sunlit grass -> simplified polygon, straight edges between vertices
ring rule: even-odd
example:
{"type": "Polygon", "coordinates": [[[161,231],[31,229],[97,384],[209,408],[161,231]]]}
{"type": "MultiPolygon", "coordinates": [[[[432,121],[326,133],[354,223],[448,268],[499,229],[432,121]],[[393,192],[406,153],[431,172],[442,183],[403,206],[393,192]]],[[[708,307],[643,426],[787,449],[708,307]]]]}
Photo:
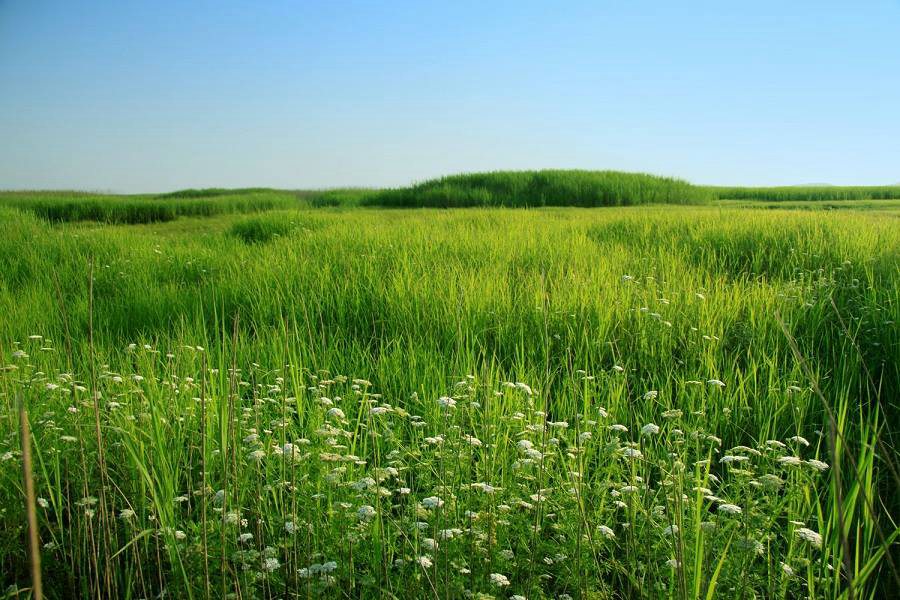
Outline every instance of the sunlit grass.
{"type": "Polygon", "coordinates": [[[893,588],[894,575],[883,549],[895,542],[897,501],[889,468],[898,421],[892,393],[900,383],[898,328],[900,232],[892,219],[860,212],[765,211],[700,207],[644,207],[627,209],[464,210],[460,211],[290,210],[137,226],[53,225],[13,209],[0,209],[0,404],[0,568],[2,584],[28,588],[16,399],[23,398],[31,418],[45,585],[47,595],[213,597],[455,597],[481,593],[500,598],[616,597],[845,597],[870,598],[893,588]],[[89,326],[89,264],[93,263],[93,328],[89,326]]]}

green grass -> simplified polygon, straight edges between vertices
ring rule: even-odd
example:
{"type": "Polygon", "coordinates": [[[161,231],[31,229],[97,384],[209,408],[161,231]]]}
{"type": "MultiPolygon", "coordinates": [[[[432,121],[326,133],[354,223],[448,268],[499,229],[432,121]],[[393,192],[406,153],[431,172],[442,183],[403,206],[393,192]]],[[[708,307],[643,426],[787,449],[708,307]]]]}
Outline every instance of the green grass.
{"type": "Polygon", "coordinates": [[[362,203],[366,205],[401,207],[442,207],[502,206],[506,207],[575,206],[585,207],[620,206],[661,203],[682,204],[698,204],[710,202],[715,196],[711,191],[676,179],[636,173],[626,173],[611,171],[544,170],[540,171],[504,171],[455,175],[427,181],[410,187],[378,191],[364,198],[362,203]]]}
{"type": "Polygon", "coordinates": [[[260,189],[246,190],[188,190],[160,196],[131,196],[76,193],[42,192],[0,192],[0,206],[6,206],[32,213],[41,218],[53,223],[92,221],[110,224],[135,224],[170,221],[180,217],[205,217],[223,214],[256,212],[279,208],[298,207],[299,199],[293,193],[260,189]]]}
{"type": "Polygon", "coordinates": [[[52,224],[20,209],[0,208],[0,489],[0,586],[29,587],[16,402],[21,397],[31,418],[45,586],[47,596],[169,597],[462,597],[467,594],[499,597],[796,598],[886,598],[897,582],[884,548],[896,548],[898,499],[888,462],[896,466],[900,377],[900,229],[893,218],[864,211],[772,211],[715,206],[456,210],[304,209],[128,225],[52,224]]]}
{"type": "Polygon", "coordinates": [[[0,205],[31,213],[52,223],[91,221],[107,224],[142,224],[171,221],[181,217],[206,217],[238,213],[252,213],[276,209],[372,206],[399,207],[530,206],[612,206],[657,203],[704,203],[716,197],[709,191],[678,180],[647,175],[612,172],[570,171],[537,171],[533,172],[498,172],[452,176],[404,188],[387,190],[347,189],[282,191],[265,188],[226,189],[222,188],[189,189],[156,195],[119,195],[70,192],[0,192],[0,205]]]}
{"type": "Polygon", "coordinates": [[[183,199],[208,198],[249,194],[257,194],[274,193],[278,191],[270,188],[203,188],[199,189],[185,189],[157,195],[154,198],[161,199],[183,199]]]}
{"type": "Polygon", "coordinates": [[[900,198],[900,186],[864,186],[856,187],[802,186],[765,188],[696,186],[682,180],[645,174],[610,171],[544,170],[473,173],[444,177],[401,188],[387,189],[358,188],[284,191],[267,188],[219,188],[189,189],[154,195],[119,195],[76,192],[0,192],[0,205],[32,213],[52,223],[91,221],[107,224],[142,224],[171,221],[183,217],[207,217],[281,209],[341,207],[444,208],[477,207],[546,207],[550,206],[603,207],[655,204],[709,204],[717,200],[720,205],[798,209],[875,208],[891,210],[900,198]]]}
{"type": "Polygon", "coordinates": [[[708,188],[716,194],[719,199],[740,200],[749,200],[781,202],[876,200],[895,200],[900,199],[900,184],[891,186],[793,186],[771,187],[736,187],[712,186],[708,188]]]}
{"type": "Polygon", "coordinates": [[[263,215],[246,218],[234,222],[229,229],[229,233],[248,244],[270,242],[278,238],[290,235],[298,231],[302,234],[322,225],[323,221],[315,216],[294,211],[275,211],[263,215]]]}
{"type": "Polygon", "coordinates": [[[738,208],[756,208],[788,210],[863,210],[884,212],[896,216],[900,215],[900,199],[884,199],[882,200],[795,200],[774,201],[762,200],[718,200],[717,205],[725,207],[738,208]]]}

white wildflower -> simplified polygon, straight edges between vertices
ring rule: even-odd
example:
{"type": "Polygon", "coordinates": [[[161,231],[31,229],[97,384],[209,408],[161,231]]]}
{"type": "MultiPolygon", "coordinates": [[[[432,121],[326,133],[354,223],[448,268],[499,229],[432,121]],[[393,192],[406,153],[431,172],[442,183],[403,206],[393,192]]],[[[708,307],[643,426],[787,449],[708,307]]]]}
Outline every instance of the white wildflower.
{"type": "Polygon", "coordinates": [[[272,572],[276,570],[280,567],[280,563],[278,559],[274,557],[266,558],[263,564],[263,569],[267,572],[272,572]]]}
{"type": "Polygon", "coordinates": [[[433,566],[432,560],[427,556],[421,556],[416,559],[417,563],[423,568],[427,569],[433,566]]]}
{"type": "Polygon", "coordinates": [[[326,414],[326,418],[332,418],[336,420],[341,421],[345,420],[345,414],[340,408],[334,407],[328,410],[326,414]]]}
{"type": "Polygon", "coordinates": [[[421,503],[424,508],[431,509],[438,508],[444,506],[444,501],[440,497],[434,496],[423,498],[421,503]]]}
{"type": "Polygon", "coordinates": [[[621,448],[619,452],[622,457],[629,458],[638,459],[643,457],[641,451],[635,448],[625,447],[626,448],[621,448]]]}
{"type": "Polygon", "coordinates": [[[443,396],[438,399],[438,405],[443,408],[447,409],[455,407],[457,405],[457,401],[451,397],[443,396]]]}
{"type": "Polygon", "coordinates": [[[809,543],[816,548],[820,548],[822,544],[822,536],[818,533],[810,529],[802,527],[794,531],[795,536],[804,541],[809,543]]]}
{"type": "Polygon", "coordinates": [[[532,388],[528,385],[522,382],[516,382],[514,386],[528,396],[532,396],[533,392],[532,388]]]}
{"type": "Polygon", "coordinates": [[[641,434],[645,436],[654,435],[659,433],[660,429],[656,424],[652,423],[648,423],[641,428],[641,434]]]}
{"type": "Polygon", "coordinates": [[[482,482],[470,484],[472,488],[477,489],[487,494],[492,494],[498,489],[488,483],[482,482]]]}
{"type": "Polygon", "coordinates": [[[736,463],[750,461],[749,457],[741,455],[725,455],[720,458],[719,462],[725,464],[729,463],[736,462],[736,463]]]}
{"type": "Polygon", "coordinates": [[[375,508],[369,505],[364,505],[359,508],[357,512],[358,518],[361,520],[369,520],[375,517],[376,513],[377,515],[375,508]]]}
{"type": "Polygon", "coordinates": [[[738,505],[725,503],[719,505],[717,509],[720,513],[731,515],[742,514],[742,509],[738,505]]]}

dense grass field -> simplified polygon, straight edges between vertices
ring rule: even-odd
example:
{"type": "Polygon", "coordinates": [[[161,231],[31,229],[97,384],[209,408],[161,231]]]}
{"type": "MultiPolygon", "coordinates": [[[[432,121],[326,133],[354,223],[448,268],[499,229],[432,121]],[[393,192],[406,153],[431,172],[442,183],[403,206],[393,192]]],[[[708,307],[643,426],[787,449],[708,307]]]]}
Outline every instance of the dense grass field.
{"type": "Polygon", "coordinates": [[[221,188],[189,189],[160,194],[126,195],[77,192],[33,191],[0,191],[0,205],[31,213],[52,223],[91,221],[109,224],[142,224],[171,221],[180,217],[204,217],[240,213],[253,213],[281,209],[366,206],[395,208],[540,207],[560,206],[597,207],[669,204],[684,205],[723,205],[780,208],[894,208],[900,199],[900,186],[843,186],[730,187],[694,185],[679,179],[639,173],[574,170],[543,170],[539,171],[503,171],[461,174],[433,179],[399,188],[375,189],[279,190],[268,188],[225,189],[221,188]]]}
{"type": "Polygon", "coordinates": [[[708,187],[721,199],[767,201],[774,202],[837,201],[870,200],[895,200],[900,199],[900,184],[890,186],[793,186],[771,187],[708,187]]]}
{"type": "Polygon", "coordinates": [[[210,193],[206,191],[188,191],[158,196],[137,195],[131,196],[79,193],[37,192],[12,192],[0,193],[0,206],[6,206],[28,212],[52,223],[91,221],[113,224],[123,223],[132,224],[171,221],[179,217],[205,217],[222,214],[258,212],[278,208],[289,208],[298,206],[298,198],[289,192],[281,192],[273,190],[236,190],[225,193],[210,193]]]}
{"type": "Polygon", "coordinates": [[[44,591],[48,597],[552,598],[888,598],[900,587],[897,516],[900,359],[900,210],[766,210],[728,205],[586,208],[403,210],[318,205],[361,203],[372,191],[345,191],[326,197],[255,190],[134,200],[135,205],[175,202],[171,219],[110,218],[102,200],[47,195],[29,200],[0,197],[0,583],[13,597],[30,589],[18,404],[29,419],[44,591]],[[103,204],[98,218],[55,218],[43,205],[68,205],[75,216],[82,202],[103,204]]]}
{"type": "Polygon", "coordinates": [[[440,207],[503,206],[507,207],[574,206],[586,207],[635,205],[667,203],[672,204],[705,204],[717,197],[711,190],[676,179],[637,173],[626,173],[611,171],[557,170],[537,171],[519,171],[466,174],[445,177],[402,188],[378,191],[363,197],[362,204],[368,205],[403,207],[440,207]]]}

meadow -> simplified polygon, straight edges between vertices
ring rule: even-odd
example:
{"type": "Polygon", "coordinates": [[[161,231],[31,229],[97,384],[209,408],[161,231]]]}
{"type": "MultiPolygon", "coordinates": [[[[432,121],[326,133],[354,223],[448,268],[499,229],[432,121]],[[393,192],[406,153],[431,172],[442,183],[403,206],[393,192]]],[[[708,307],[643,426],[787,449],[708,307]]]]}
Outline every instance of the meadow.
{"type": "MultiPolygon", "coordinates": [[[[44,593],[45,597],[206,598],[878,598],[900,590],[898,462],[900,363],[900,213],[892,203],[875,212],[865,203],[842,210],[769,210],[720,202],[709,190],[692,191],[675,205],[657,205],[670,191],[625,178],[641,187],[627,207],[460,208],[399,210],[374,206],[453,205],[446,180],[428,202],[408,201],[409,192],[349,190],[335,192],[189,191],[174,197],[88,198],[54,194],[0,194],[0,583],[10,598],[31,594],[19,406],[27,413],[44,593]],[[147,207],[168,206],[165,218],[155,218],[147,207]]],[[[465,184],[462,198],[502,198],[507,188],[465,184]]],[[[549,191],[522,205],[557,204],[549,191]]]]}
{"type": "Polygon", "coordinates": [[[773,202],[812,201],[894,200],[900,199],[900,185],[882,186],[813,186],[751,187],[709,187],[719,199],[746,200],[753,200],[773,202]]]}

